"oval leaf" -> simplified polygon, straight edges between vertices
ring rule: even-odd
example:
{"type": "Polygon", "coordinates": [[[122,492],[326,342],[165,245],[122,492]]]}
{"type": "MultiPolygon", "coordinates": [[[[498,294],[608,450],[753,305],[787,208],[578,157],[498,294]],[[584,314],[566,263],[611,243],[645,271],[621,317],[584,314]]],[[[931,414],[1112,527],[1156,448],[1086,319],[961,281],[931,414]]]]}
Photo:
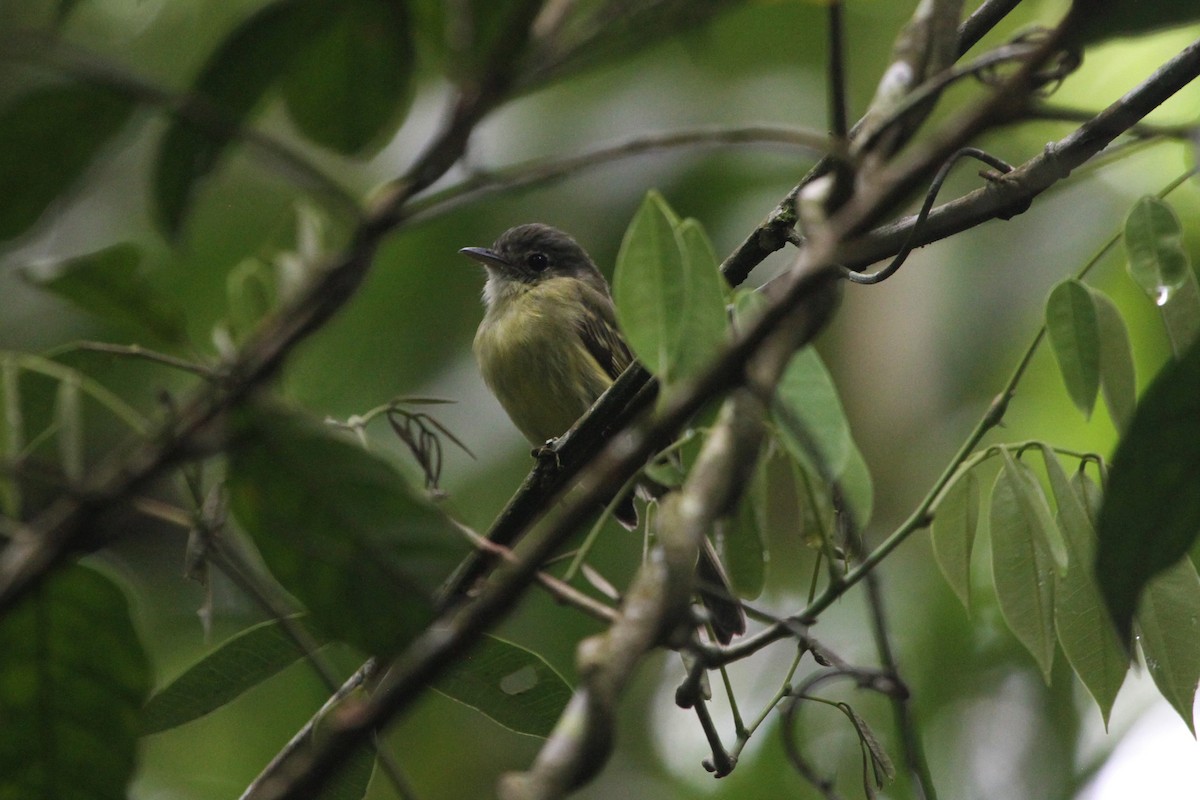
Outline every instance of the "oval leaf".
{"type": "Polygon", "coordinates": [[[1195,696],[1200,678],[1200,577],[1190,559],[1184,558],[1149,583],[1137,616],[1141,645],[1148,669],[1161,694],[1179,714],[1195,736],[1196,732],[1193,715],[1195,696]]]}
{"type": "Polygon", "coordinates": [[[571,696],[571,687],[541,656],[518,645],[486,634],[470,652],[432,685],[436,690],[483,713],[500,724],[516,732],[541,737],[548,737],[571,696]]]}
{"type": "Polygon", "coordinates": [[[684,257],[685,300],[683,305],[676,309],[680,326],[676,363],[676,375],[681,378],[695,374],[712,361],[726,338],[727,320],[724,299],[725,284],[712,246],[700,223],[693,219],[686,219],[676,229],[679,245],[684,257]]]}
{"type": "MultiPolygon", "coordinates": [[[[305,655],[278,621],[269,621],[251,627],[230,638],[198,661],[151,697],[141,714],[141,731],[143,735],[168,730],[199,718],[227,704],[245,692],[299,660],[305,655]]],[[[321,638],[317,643],[324,644],[327,639],[321,638]]]]}
{"type": "Polygon", "coordinates": [[[0,208],[0,241],[11,239],[32,227],[53,202],[76,185],[84,172],[107,142],[122,128],[131,116],[134,106],[131,100],[103,87],[80,84],[68,84],[37,89],[19,98],[0,111],[0,208]]]}
{"type": "Polygon", "coordinates": [[[149,665],[131,619],[128,601],[116,584],[96,571],[75,564],[55,573],[0,622],[0,716],[6,734],[0,736],[0,797],[81,800],[125,798],[134,770],[138,713],[151,686],[149,665]]]}
{"type": "Polygon", "coordinates": [[[1124,240],[1130,275],[1156,304],[1161,306],[1169,300],[1172,293],[1185,281],[1190,269],[1182,241],[1182,227],[1172,208],[1160,198],[1153,196],[1144,196],[1136,202],[1125,219],[1124,240]]]}
{"type": "Polygon", "coordinates": [[[346,155],[355,155],[390,138],[412,99],[414,56],[406,5],[390,0],[344,0],[337,4],[338,12],[318,32],[300,57],[294,61],[282,84],[289,115],[304,134],[317,143],[346,155]]]}
{"type": "Polygon", "coordinates": [[[1189,268],[1183,282],[1172,292],[1160,310],[1166,328],[1173,352],[1177,357],[1187,350],[1200,333],[1200,288],[1194,271],[1189,268]]]}
{"type": "Polygon", "coordinates": [[[613,283],[613,294],[618,320],[631,348],[645,367],[666,383],[670,378],[678,332],[675,325],[685,293],[683,286],[684,260],[675,236],[671,213],[658,193],[651,192],[647,196],[627,229],[618,254],[613,283]]]}
{"type": "Polygon", "coordinates": [[[1113,461],[1098,528],[1097,579],[1123,641],[1129,641],[1130,625],[1142,590],[1153,576],[1176,563],[1190,548],[1200,533],[1200,340],[1196,340],[1180,360],[1167,364],[1147,389],[1127,433],[1118,445],[1113,461]]]}
{"type": "Polygon", "coordinates": [[[764,468],[761,464],[750,485],[743,494],[733,515],[719,528],[716,540],[716,547],[720,561],[725,567],[731,582],[738,596],[749,599],[757,598],[762,592],[765,581],[765,566],[764,522],[768,500],[767,491],[767,479],[764,468]]]}
{"type": "Polygon", "coordinates": [[[1030,527],[1039,537],[1047,549],[1060,573],[1064,572],[1068,562],[1067,550],[1062,533],[1052,515],[1040,481],[1029,466],[1022,462],[1014,460],[1008,450],[1002,450],[1001,454],[1005,470],[1009,472],[1016,490],[1018,502],[1030,527]]]}
{"type": "MultiPolygon", "coordinates": [[[[1103,494],[1100,487],[1081,467],[1070,479],[1071,485],[1079,498],[1083,506],[1093,530],[1097,530],[1100,512],[1103,502],[1103,494]]],[[[1093,555],[1095,548],[1095,543],[1093,542],[1093,555]]]]}
{"type": "Polygon", "coordinates": [[[807,346],[793,356],[778,383],[772,408],[772,415],[785,448],[792,457],[810,466],[828,482],[836,480],[844,473],[853,445],[849,427],[835,386],[829,373],[815,349],[807,346]]]}
{"type": "Polygon", "coordinates": [[[1045,312],[1047,332],[1065,384],[1074,404],[1087,417],[1091,416],[1100,384],[1100,337],[1097,316],[1091,295],[1086,286],[1076,279],[1067,279],[1054,287],[1049,296],[1045,312]]]}
{"type": "Polygon", "coordinates": [[[993,576],[1001,613],[1011,631],[1033,656],[1047,681],[1050,675],[1055,647],[1053,608],[1054,572],[1052,562],[1042,537],[1036,530],[1022,504],[1013,471],[1006,468],[998,473],[991,495],[990,530],[993,553],[993,576]]]}
{"type": "Polygon", "coordinates": [[[842,498],[853,513],[853,523],[860,531],[866,528],[872,517],[873,509],[873,481],[867,464],[855,442],[851,439],[848,457],[838,483],[842,493],[842,498]]]}
{"type": "Polygon", "coordinates": [[[1118,431],[1126,431],[1132,419],[1136,403],[1136,375],[1130,340],[1124,321],[1116,305],[1104,293],[1088,288],[1095,308],[1100,342],[1100,385],[1105,404],[1118,431]]]}
{"type": "Polygon", "coordinates": [[[246,412],[239,421],[238,440],[229,460],[228,480],[231,508],[240,524],[253,538],[273,576],[308,608],[315,624],[329,634],[376,656],[396,652],[432,618],[431,595],[452,569],[462,550],[458,533],[438,511],[410,494],[401,477],[385,462],[324,426],[292,412],[277,409],[246,412]]]}
{"type": "Polygon", "coordinates": [[[168,128],[161,143],[155,167],[154,186],[158,223],[169,236],[177,236],[199,184],[214,168],[240,126],[275,83],[287,72],[297,54],[305,51],[312,38],[330,22],[330,11],[336,13],[336,5],[304,0],[276,0],[259,10],[232,32],[208,59],[192,86],[192,91],[203,99],[221,118],[201,127],[193,117],[178,116],[168,128]]]}
{"type": "Polygon", "coordinates": [[[169,344],[180,344],[186,339],[185,315],[182,308],[173,298],[154,287],[139,270],[141,255],[137,247],[128,243],[122,243],[91,253],[54,264],[35,264],[23,270],[21,275],[29,281],[109,323],[169,344]]]}
{"type": "Polygon", "coordinates": [[[1071,666],[1097,703],[1106,726],[1117,694],[1128,672],[1129,658],[1116,633],[1094,580],[1092,565],[1095,547],[1095,533],[1079,489],[1068,480],[1056,455],[1049,447],[1042,445],[1041,450],[1057,508],[1057,518],[1068,552],[1067,570],[1055,583],[1055,623],[1060,644],[1071,666]]]}
{"type": "Polygon", "coordinates": [[[979,517],[980,490],[974,473],[969,470],[957,477],[939,501],[934,510],[934,516],[931,528],[931,541],[936,562],[947,582],[966,609],[970,610],[970,587],[971,555],[979,517]]]}

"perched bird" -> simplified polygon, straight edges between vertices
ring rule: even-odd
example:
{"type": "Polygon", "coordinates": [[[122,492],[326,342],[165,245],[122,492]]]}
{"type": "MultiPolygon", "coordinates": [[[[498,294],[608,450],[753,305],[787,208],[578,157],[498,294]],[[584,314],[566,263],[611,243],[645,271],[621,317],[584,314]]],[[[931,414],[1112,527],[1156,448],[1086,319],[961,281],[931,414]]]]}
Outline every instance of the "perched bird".
{"type": "MultiPolygon", "coordinates": [[[[474,350],[483,378],[518,429],[537,447],[564,434],[634,359],[616,324],[615,311],[606,281],[586,251],[568,233],[537,223],[517,226],[504,232],[490,248],[468,247],[459,251],[486,267],[487,278],[483,293],[486,312],[474,338],[474,350]]],[[[745,631],[745,617],[711,545],[705,538],[698,571],[702,599],[709,610],[718,639],[723,642],[745,631]]],[[[614,515],[627,527],[636,526],[637,512],[631,494],[619,502],[614,515]]]]}

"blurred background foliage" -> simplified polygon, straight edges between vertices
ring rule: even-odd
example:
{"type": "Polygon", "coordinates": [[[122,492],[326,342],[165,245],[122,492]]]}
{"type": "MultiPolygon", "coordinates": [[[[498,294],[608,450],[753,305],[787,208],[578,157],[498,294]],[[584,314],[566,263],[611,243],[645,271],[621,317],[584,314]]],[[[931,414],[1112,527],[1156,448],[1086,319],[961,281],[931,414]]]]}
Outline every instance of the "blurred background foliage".
{"type": "MultiPolygon", "coordinates": [[[[610,276],[621,234],[648,188],[657,188],[680,214],[701,219],[723,257],[774,207],[812,163],[812,156],[781,145],[726,145],[637,155],[539,187],[496,193],[403,226],[380,249],[365,286],[338,316],[299,348],[277,381],[280,395],[317,415],[344,419],[404,394],[453,399],[432,411],[477,457],[448,448],[442,482],[451,512],[484,529],[529,467],[528,447],[481,382],[470,354],[483,275],[456,250],[487,243],[509,226],[536,219],[573,232],[610,276]]],[[[1031,211],[917,251],[899,274],[880,287],[850,287],[836,320],[819,341],[875,483],[875,515],[865,536],[876,542],[909,513],[1005,380],[1038,328],[1047,292],[1117,231],[1136,197],[1155,192],[1195,162],[1193,146],[1159,142],[1082,172],[1037,200],[1031,211]]],[[[227,324],[257,271],[344,244],[348,221],[251,148],[235,143],[222,158],[173,242],[155,224],[151,165],[169,120],[144,106],[109,144],[68,199],[54,204],[30,232],[0,245],[0,350],[42,353],[82,339],[127,343],[137,338],[117,320],[86,314],[30,283],[25,273],[120,242],[136,244],[145,281],[175,301],[187,321],[182,356],[218,354],[227,324]]],[[[969,617],[934,567],[927,536],[918,533],[886,562],[881,572],[887,608],[937,783],[944,797],[1065,798],[1075,796],[1155,696],[1143,677],[1130,676],[1105,737],[1095,707],[1059,657],[1051,687],[1002,623],[992,594],[977,590],[969,617]]],[[[825,11],[817,2],[737,1],[694,29],[642,29],[643,47],[598,55],[587,69],[529,92],[490,115],[472,135],[468,158],[432,189],[524,159],[563,156],[640,134],[692,126],[767,123],[825,129],[825,11]]],[[[660,655],[624,699],[617,758],[580,797],[815,797],[793,771],[773,730],[759,732],[732,775],[717,783],[698,767],[705,745],[693,716],[672,706],[669,690],[682,672],[676,656],[660,655]]],[[[0,0],[4,31],[57,29],[65,39],[170,90],[184,90],[226,35],[263,5],[257,0],[0,0]]],[[[324,699],[321,684],[301,664],[203,720],[144,740],[134,797],[198,800],[235,796],[324,699]]],[[[212,631],[206,634],[195,612],[206,602],[202,588],[181,578],[186,537],[163,525],[131,518],[130,532],[105,560],[135,588],[137,617],[161,684],[209,646],[260,618],[258,609],[214,574],[212,631]]],[[[421,799],[490,796],[496,774],[528,765],[540,741],[507,731],[465,706],[431,693],[387,735],[421,799]]],[[[252,119],[254,127],[292,147],[358,198],[404,171],[443,117],[458,57],[417,35],[412,107],[397,134],[363,159],[312,146],[271,92],[252,119]]],[[[1083,451],[1111,452],[1117,433],[1103,408],[1086,421],[1072,408],[1048,349],[1041,348],[1005,420],[1004,441],[1041,438],[1083,451]]],[[[1097,45],[1053,98],[1062,105],[1093,110],[1113,101],[1196,35],[1195,29],[1097,45]]],[[[851,116],[864,110],[912,0],[862,0],[846,4],[851,116]]],[[[539,652],[571,680],[575,643],[599,626],[534,591],[500,633],[539,652]]],[[[195,380],[152,363],[75,351],[58,357],[149,413],[195,380]]],[[[1105,258],[1092,280],[1117,301],[1130,327],[1141,386],[1171,354],[1158,313],[1127,276],[1119,249],[1105,258]]],[[[759,604],[779,612],[797,608],[808,586],[809,555],[788,538],[787,481],[778,480],[767,589],[759,604]]],[[[865,664],[875,660],[860,593],[853,592],[820,620],[819,636],[842,657],[865,664]]],[[[838,714],[809,710],[803,735],[824,768],[855,776],[859,749],[838,714]]],[[[1062,122],[1027,122],[984,137],[979,146],[1018,164],[1073,128],[1062,122]]],[[[792,654],[772,651],[731,670],[748,707],[760,706],[777,688],[792,654]]],[[[601,539],[595,564],[619,582],[640,558],[641,540],[616,528],[601,539]]],[[[1171,195],[1193,263],[1200,262],[1200,196],[1194,179],[1171,195]]],[[[1066,3],[1026,0],[980,47],[1001,42],[1027,24],[1055,19],[1066,3]]],[[[7,60],[0,72],[0,101],[6,103],[55,78],[7,60]]],[[[49,380],[21,377],[28,424],[49,419],[54,387],[49,380]]],[[[1191,86],[1154,114],[1150,121],[1192,124],[1200,103],[1200,87],[1191,86]]],[[[381,420],[367,429],[371,444],[419,483],[419,472],[381,420]]],[[[86,432],[91,454],[124,437],[110,419],[89,407],[86,432]]],[[[851,696],[857,708],[894,747],[884,702],[851,696]]],[[[958,169],[943,196],[977,186],[971,169],[958,169]]],[[[788,264],[786,250],[754,271],[758,284],[788,264]]],[[[968,85],[948,93],[934,120],[978,89],[968,85]]],[[[1176,718],[1166,723],[1171,737],[1189,737],[1176,718]]],[[[425,15],[456,4],[413,3],[425,15]]],[[[886,795],[911,796],[903,776],[886,795]]],[[[990,582],[990,568],[977,563],[978,586],[990,582]]],[[[392,796],[377,780],[371,797],[392,796]]],[[[349,670],[357,657],[335,652],[349,670]]]]}

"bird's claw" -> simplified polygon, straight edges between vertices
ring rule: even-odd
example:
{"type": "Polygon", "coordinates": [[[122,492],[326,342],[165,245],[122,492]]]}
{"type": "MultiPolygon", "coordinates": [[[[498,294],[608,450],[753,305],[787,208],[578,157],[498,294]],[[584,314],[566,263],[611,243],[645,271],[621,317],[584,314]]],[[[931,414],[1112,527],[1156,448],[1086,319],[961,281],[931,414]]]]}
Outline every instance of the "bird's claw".
{"type": "Polygon", "coordinates": [[[556,447],[557,439],[551,438],[541,445],[532,449],[531,454],[537,462],[538,469],[547,470],[558,471],[561,467],[561,461],[556,447]]]}

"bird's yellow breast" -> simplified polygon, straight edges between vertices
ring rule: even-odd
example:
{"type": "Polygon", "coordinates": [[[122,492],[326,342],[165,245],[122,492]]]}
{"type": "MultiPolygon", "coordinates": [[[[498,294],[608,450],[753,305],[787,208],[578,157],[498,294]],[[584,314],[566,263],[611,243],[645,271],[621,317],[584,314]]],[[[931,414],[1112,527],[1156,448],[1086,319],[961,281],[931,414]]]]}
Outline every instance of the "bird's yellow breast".
{"type": "Polygon", "coordinates": [[[576,321],[581,312],[579,295],[571,278],[552,278],[532,285],[516,285],[492,301],[474,339],[474,351],[484,379],[519,430],[534,444],[541,444],[564,433],[610,384],[611,380],[584,345],[576,321]]]}

